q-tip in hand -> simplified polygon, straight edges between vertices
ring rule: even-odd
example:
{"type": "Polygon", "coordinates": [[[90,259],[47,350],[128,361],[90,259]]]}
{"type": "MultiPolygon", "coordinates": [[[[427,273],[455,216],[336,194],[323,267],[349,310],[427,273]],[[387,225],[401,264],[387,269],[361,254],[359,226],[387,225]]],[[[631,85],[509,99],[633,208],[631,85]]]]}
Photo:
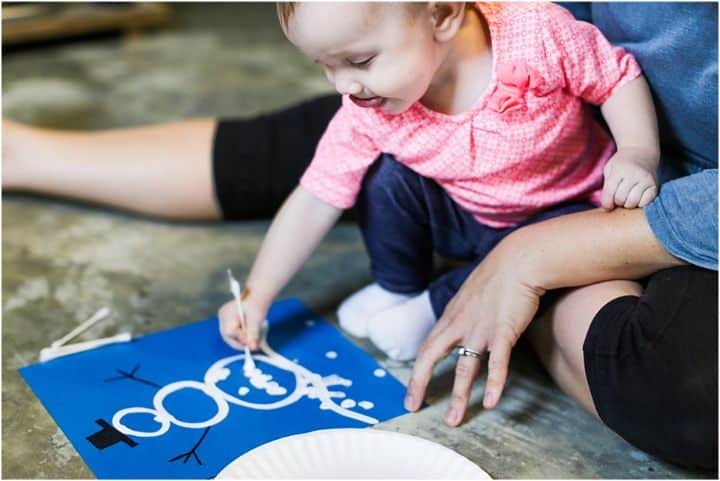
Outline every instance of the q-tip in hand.
{"type": "MultiPolygon", "coordinates": [[[[241,297],[241,290],[239,282],[234,277],[232,274],[231,269],[228,269],[227,272],[231,291],[234,297],[241,327],[247,335],[245,316],[242,306],[241,297]]],[[[249,371],[255,368],[254,362],[247,344],[244,344],[244,350],[245,360],[243,368],[244,371],[249,371]]]]}

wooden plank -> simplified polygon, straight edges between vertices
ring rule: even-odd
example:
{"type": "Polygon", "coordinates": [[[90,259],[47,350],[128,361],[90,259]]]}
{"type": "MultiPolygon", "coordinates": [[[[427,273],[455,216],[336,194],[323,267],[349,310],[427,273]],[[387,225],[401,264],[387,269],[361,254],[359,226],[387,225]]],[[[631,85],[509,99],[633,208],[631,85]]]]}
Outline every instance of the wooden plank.
{"type": "Polygon", "coordinates": [[[33,11],[33,5],[3,5],[3,27],[2,40],[7,45],[14,45],[34,41],[63,38],[92,33],[115,30],[134,31],[167,23],[170,17],[170,10],[167,5],[160,3],[133,3],[122,6],[104,6],[88,4],[71,4],[56,8],[49,7],[44,10],[40,4],[33,11]]]}

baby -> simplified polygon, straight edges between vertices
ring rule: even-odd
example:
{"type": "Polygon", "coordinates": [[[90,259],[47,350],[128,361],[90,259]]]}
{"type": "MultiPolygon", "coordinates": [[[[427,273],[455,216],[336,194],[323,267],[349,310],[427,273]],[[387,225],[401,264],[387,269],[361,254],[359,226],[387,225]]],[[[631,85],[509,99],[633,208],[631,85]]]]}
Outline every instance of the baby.
{"type": "Polygon", "coordinates": [[[593,25],[578,21],[558,5],[538,3],[282,3],[277,6],[284,33],[301,52],[323,67],[329,80],[343,96],[343,104],[327,128],[302,179],[276,215],[248,277],[244,298],[247,332],[243,332],[232,301],[220,308],[220,330],[230,346],[258,348],[258,331],[273,300],[347,208],[354,206],[368,251],[375,282],[344,301],[337,312],[341,327],[355,336],[368,337],[393,360],[414,359],[423,340],[468,275],[496,243],[519,226],[594,207],[645,207],[657,194],[655,173],[659,158],[656,119],[649,89],[633,56],[611,45],[593,25]],[[471,262],[433,280],[433,252],[471,262]],[[589,105],[599,105],[612,137],[594,119],[589,105]]]}

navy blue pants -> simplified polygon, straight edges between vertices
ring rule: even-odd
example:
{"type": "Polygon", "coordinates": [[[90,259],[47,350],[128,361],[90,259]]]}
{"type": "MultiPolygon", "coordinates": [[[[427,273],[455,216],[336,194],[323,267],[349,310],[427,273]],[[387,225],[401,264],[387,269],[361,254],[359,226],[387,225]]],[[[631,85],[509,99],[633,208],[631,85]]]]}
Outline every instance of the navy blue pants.
{"type": "Polygon", "coordinates": [[[376,282],[385,289],[398,293],[416,293],[428,288],[434,313],[439,318],[446,306],[472,271],[499,241],[519,227],[561,215],[595,208],[592,204],[585,202],[574,202],[551,208],[520,224],[505,228],[492,228],[479,223],[472,215],[457,204],[437,182],[416,173],[387,154],[383,154],[366,173],[356,204],[356,219],[361,229],[371,262],[371,271],[376,282]],[[433,252],[449,258],[469,261],[468,265],[450,271],[433,280],[433,252]]]}

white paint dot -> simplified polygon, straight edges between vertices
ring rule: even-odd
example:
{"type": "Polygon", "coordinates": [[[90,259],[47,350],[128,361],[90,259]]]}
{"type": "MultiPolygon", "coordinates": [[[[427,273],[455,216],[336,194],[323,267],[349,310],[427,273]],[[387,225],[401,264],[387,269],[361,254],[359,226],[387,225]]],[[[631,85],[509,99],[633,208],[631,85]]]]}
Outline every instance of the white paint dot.
{"type": "Polygon", "coordinates": [[[309,327],[311,327],[315,325],[315,321],[313,320],[307,320],[306,322],[305,320],[305,325],[309,327]]]}
{"type": "Polygon", "coordinates": [[[360,407],[366,410],[372,409],[374,407],[374,403],[373,403],[369,401],[360,401],[358,404],[360,407]]]}
{"type": "Polygon", "coordinates": [[[348,409],[348,408],[352,408],[356,406],[356,402],[354,400],[350,399],[344,399],[341,403],[341,407],[348,409]]]}
{"type": "Polygon", "coordinates": [[[239,388],[238,393],[240,396],[244,396],[249,392],[249,388],[244,386],[239,388]]]}
{"type": "Polygon", "coordinates": [[[375,370],[374,373],[375,376],[380,378],[385,377],[387,373],[386,372],[384,369],[379,368],[375,370]]]}
{"type": "Polygon", "coordinates": [[[333,351],[329,351],[324,355],[329,359],[336,359],[338,356],[337,352],[333,351]]]}

